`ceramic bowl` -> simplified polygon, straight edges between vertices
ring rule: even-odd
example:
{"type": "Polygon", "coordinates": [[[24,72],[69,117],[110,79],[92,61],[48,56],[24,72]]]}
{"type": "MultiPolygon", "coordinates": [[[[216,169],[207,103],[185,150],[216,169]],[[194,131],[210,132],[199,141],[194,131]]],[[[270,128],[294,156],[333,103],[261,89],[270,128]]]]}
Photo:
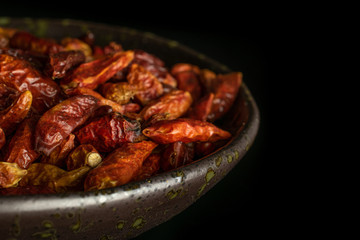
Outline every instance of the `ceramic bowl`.
{"type": "MultiPolygon", "coordinates": [[[[0,230],[2,239],[123,239],[132,238],[168,220],[185,209],[201,197],[226,175],[244,156],[255,139],[259,125],[259,112],[255,102],[245,83],[243,83],[239,94],[233,107],[225,117],[216,123],[221,127],[231,132],[234,137],[222,148],[210,155],[183,167],[157,175],[149,179],[117,187],[96,192],[85,192],[61,194],[16,196],[0,196],[0,230]]],[[[50,37],[59,39],[65,36],[71,36],[76,37],[89,30],[95,34],[97,43],[101,45],[113,41],[120,42],[125,49],[139,48],[154,54],[164,61],[169,67],[178,62],[186,62],[210,69],[218,73],[231,72],[227,67],[197,52],[182,45],[175,41],[162,38],[151,33],[141,32],[127,28],[73,20],[23,19],[0,18],[0,26],[17,28],[29,31],[41,37],[50,37]]]]}

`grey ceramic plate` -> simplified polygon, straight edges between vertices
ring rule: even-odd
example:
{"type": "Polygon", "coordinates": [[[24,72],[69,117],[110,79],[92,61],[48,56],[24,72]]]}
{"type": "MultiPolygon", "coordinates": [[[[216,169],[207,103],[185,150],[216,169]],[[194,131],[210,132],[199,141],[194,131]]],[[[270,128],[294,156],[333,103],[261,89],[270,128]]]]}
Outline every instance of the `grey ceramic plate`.
{"type": "MultiPolygon", "coordinates": [[[[184,210],[207,192],[231,170],[244,156],[253,142],[257,133],[259,125],[259,112],[255,102],[244,82],[238,97],[233,107],[225,117],[216,123],[233,133],[234,137],[228,144],[214,153],[187,166],[168,172],[160,174],[146,180],[132,183],[122,186],[97,192],[23,196],[0,196],[0,230],[2,239],[124,239],[134,237],[164,222],[184,210]]],[[[105,44],[112,40],[121,43],[125,49],[139,48],[154,54],[163,60],[169,67],[178,62],[186,62],[198,65],[202,68],[208,68],[218,73],[231,72],[227,67],[209,58],[174,41],[162,38],[150,33],[142,32],[126,28],[72,20],[26,19],[20,19],[0,18],[0,26],[17,28],[29,31],[39,36],[45,36],[59,39],[65,36],[77,37],[87,30],[91,30],[95,34],[97,44],[105,44]]]]}

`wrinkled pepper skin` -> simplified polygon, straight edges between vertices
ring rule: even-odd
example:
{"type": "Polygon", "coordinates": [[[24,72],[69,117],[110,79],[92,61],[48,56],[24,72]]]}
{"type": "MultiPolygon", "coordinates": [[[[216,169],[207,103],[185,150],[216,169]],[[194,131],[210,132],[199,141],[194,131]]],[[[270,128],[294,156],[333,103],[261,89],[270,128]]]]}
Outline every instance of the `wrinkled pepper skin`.
{"type": "Polygon", "coordinates": [[[50,189],[51,192],[62,192],[76,190],[83,190],[83,182],[86,175],[92,168],[88,166],[84,166],[70,171],[66,171],[56,166],[51,164],[41,163],[33,163],[27,170],[27,174],[23,177],[19,183],[19,186],[22,187],[37,186],[42,187],[45,189],[50,189]]]}
{"type": "Polygon", "coordinates": [[[62,88],[65,89],[79,87],[84,87],[92,89],[96,89],[99,85],[104,83],[107,81],[119,71],[127,67],[134,57],[134,52],[130,50],[123,52],[118,52],[111,56],[107,56],[103,58],[82,64],[76,68],[73,72],[66,77],[62,79],[60,83],[62,88]]]}
{"type": "Polygon", "coordinates": [[[84,57],[84,62],[86,58],[86,60],[90,60],[92,57],[92,50],[90,46],[85,42],[77,38],[70,38],[68,37],[61,40],[61,45],[63,46],[64,52],[68,51],[72,51],[81,52],[84,57]]]}
{"type": "Polygon", "coordinates": [[[136,176],[134,177],[133,181],[138,181],[143,180],[149,178],[158,172],[160,168],[160,164],[161,154],[159,153],[152,153],[144,160],[143,164],[140,169],[136,176]]]}
{"type": "Polygon", "coordinates": [[[67,72],[71,69],[85,62],[85,56],[83,52],[81,51],[77,51],[71,50],[73,51],[62,51],[54,54],[50,54],[50,65],[52,69],[52,73],[51,75],[53,79],[57,78],[61,78],[65,77],[67,72]]]}
{"type": "Polygon", "coordinates": [[[189,146],[186,144],[182,142],[173,142],[175,143],[170,143],[165,149],[162,154],[160,164],[162,170],[165,171],[171,170],[192,162],[193,160],[194,154],[194,150],[193,146],[189,146]]]}
{"type": "Polygon", "coordinates": [[[63,140],[67,138],[73,130],[86,122],[86,121],[98,106],[98,100],[92,96],[86,95],[78,95],[67,99],[52,108],[42,115],[37,124],[35,131],[35,149],[39,152],[41,152],[48,157],[54,149],[61,144],[63,140]]]}
{"type": "Polygon", "coordinates": [[[122,105],[109,99],[103,97],[102,95],[95,91],[87,88],[81,87],[77,87],[75,88],[66,90],[66,92],[69,96],[84,95],[89,95],[94,97],[98,99],[99,101],[98,105],[103,106],[111,106],[114,111],[119,113],[124,114],[131,112],[136,112],[140,110],[142,108],[136,103],[132,103],[124,104],[122,105]]]}
{"type": "Polygon", "coordinates": [[[92,170],[90,171],[85,180],[84,187],[85,191],[101,189],[118,186],[125,184],[131,181],[139,172],[142,166],[144,161],[151,153],[157,144],[151,141],[142,141],[137,143],[125,143],[119,148],[114,151],[106,157],[102,163],[92,170]]]}
{"type": "Polygon", "coordinates": [[[32,109],[39,114],[43,113],[58,103],[63,99],[63,94],[59,86],[51,79],[41,74],[28,62],[26,60],[18,59],[14,57],[4,54],[0,54],[0,84],[2,83],[20,92],[23,92],[27,90],[31,91],[33,98],[32,105],[32,109]]]}
{"type": "Polygon", "coordinates": [[[171,120],[165,120],[157,122],[150,126],[146,128],[142,131],[144,135],[148,137],[157,143],[162,144],[167,144],[176,142],[181,141],[185,143],[194,142],[215,142],[219,140],[227,139],[231,137],[230,133],[217,127],[211,123],[197,120],[194,119],[182,118],[171,120]]]}
{"type": "Polygon", "coordinates": [[[27,170],[27,173],[22,179],[19,183],[19,186],[27,186],[31,185],[38,186],[47,186],[49,182],[53,181],[60,178],[61,177],[66,174],[67,171],[64,170],[56,166],[51,164],[41,163],[32,163],[27,170]]]}
{"type": "Polygon", "coordinates": [[[145,120],[145,121],[149,119],[153,116],[159,114],[166,114],[166,119],[174,119],[179,117],[186,113],[192,103],[192,98],[189,92],[184,91],[180,90],[174,90],[169,93],[164,95],[153,102],[144,107],[139,114],[141,118],[145,120]]]}
{"type": "Polygon", "coordinates": [[[126,120],[121,114],[113,113],[113,114],[102,117],[92,122],[78,130],[75,134],[77,138],[81,144],[90,144],[94,146],[99,152],[110,152],[119,147],[126,142],[134,142],[138,141],[141,137],[141,126],[139,122],[135,120],[126,120]]]}
{"type": "Polygon", "coordinates": [[[217,75],[217,81],[214,93],[214,97],[212,107],[210,112],[207,118],[207,121],[213,122],[226,114],[229,110],[233,104],[237,96],[240,87],[242,82],[242,73],[238,72],[233,72],[235,73],[231,73],[224,75],[217,75]]]}
{"type": "Polygon", "coordinates": [[[82,167],[75,169],[74,170],[65,172],[63,175],[56,179],[52,180],[48,182],[47,186],[52,189],[56,192],[60,192],[79,191],[83,191],[84,182],[85,178],[88,173],[92,168],[88,166],[82,166],[82,167]]]}
{"type": "Polygon", "coordinates": [[[2,83],[0,83],[0,112],[12,105],[17,98],[19,94],[15,89],[13,89],[2,83]]]}
{"type": "Polygon", "coordinates": [[[4,48],[0,48],[0,54],[3,54],[18,58],[26,61],[30,63],[35,69],[40,70],[44,69],[45,65],[47,64],[49,59],[47,55],[20,49],[4,48]]]}
{"type": "Polygon", "coordinates": [[[27,116],[29,111],[32,104],[33,97],[30,91],[26,91],[22,93],[21,93],[17,100],[9,107],[6,109],[2,111],[0,111],[0,128],[2,128],[5,132],[8,135],[12,133],[20,122],[27,116]]]}
{"type": "Polygon", "coordinates": [[[9,45],[13,48],[23,49],[24,50],[30,50],[36,52],[47,54],[54,53],[61,51],[64,48],[59,44],[58,44],[54,41],[49,40],[36,37],[33,35],[27,32],[21,31],[17,31],[10,39],[9,45]]]}
{"type": "Polygon", "coordinates": [[[134,98],[134,97],[137,92],[137,86],[132,85],[127,82],[121,82],[117,83],[106,83],[102,85],[101,90],[102,95],[107,99],[108,99],[122,105],[122,104],[126,104],[130,102],[130,100],[134,98]]]}
{"type": "Polygon", "coordinates": [[[2,129],[1,127],[0,129],[0,151],[1,149],[5,144],[6,142],[6,136],[3,130],[2,129]]]}
{"type": "Polygon", "coordinates": [[[133,51],[135,54],[134,58],[133,63],[140,65],[155,76],[161,83],[169,85],[173,87],[177,87],[177,83],[176,81],[168,71],[165,67],[165,65],[163,61],[155,56],[142,50],[137,49],[133,51]]]}
{"type": "Polygon", "coordinates": [[[157,98],[163,94],[163,89],[162,85],[158,80],[151,72],[146,70],[145,68],[140,65],[136,64],[132,64],[132,65],[129,72],[127,76],[128,83],[133,86],[136,86],[136,91],[135,96],[136,98],[143,106],[146,105],[152,100],[157,98]]]}
{"type": "Polygon", "coordinates": [[[75,147],[75,136],[74,134],[70,134],[69,136],[62,141],[60,145],[55,148],[50,154],[49,156],[44,156],[41,160],[42,163],[46,163],[54,165],[59,167],[64,168],[66,164],[66,160],[67,156],[75,147]]]}
{"type": "Polygon", "coordinates": [[[20,168],[16,163],[0,162],[0,188],[8,188],[17,186],[18,182],[27,174],[27,170],[20,168]]]}
{"type": "Polygon", "coordinates": [[[18,164],[18,166],[24,169],[28,168],[40,155],[34,150],[34,146],[33,142],[34,138],[34,127],[35,123],[30,119],[27,119],[22,122],[20,126],[16,131],[9,144],[7,153],[4,159],[4,161],[12,163],[14,162],[18,164]]]}

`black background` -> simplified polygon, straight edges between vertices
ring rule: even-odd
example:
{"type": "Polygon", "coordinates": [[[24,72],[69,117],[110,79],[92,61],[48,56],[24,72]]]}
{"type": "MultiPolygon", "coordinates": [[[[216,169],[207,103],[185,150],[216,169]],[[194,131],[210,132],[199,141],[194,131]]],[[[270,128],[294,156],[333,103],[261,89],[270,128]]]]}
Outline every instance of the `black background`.
{"type": "Polygon", "coordinates": [[[205,5],[193,5],[196,3],[175,2],[170,6],[158,3],[152,8],[153,3],[142,4],[140,2],[127,7],[121,2],[105,2],[101,4],[95,2],[73,6],[74,3],[61,2],[55,3],[19,3],[15,5],[2,2],[0,8],[0,16],[17,17],[69,18],[129,27],[144,31],[151,32],[163,37],[175,40],[224,64],[234,71],[239,71],[243,72],[245,82],[252,93],[259,107],[261,116],[260,127],[257,138],[245,157],[240,162],[226,177],[204,196],[186,210],[165,223],[141,235],[137,239],[182,239],[192,237],[214,239],[219,236],[226,238],[240,238],[250,235],[267,234],[282,227],[276,224],[276,194],[271,167],[276,160],[269,152],[269,108],[270,64],[273,64],[273,53],[277,46],[272,43],[278,42],[276,30],[276,26],[272,25],[271,14],[264,15],[255,8],[251,10],[241,2],[237,6],[224,2],[215,4],[210,2],[205,5]]]}

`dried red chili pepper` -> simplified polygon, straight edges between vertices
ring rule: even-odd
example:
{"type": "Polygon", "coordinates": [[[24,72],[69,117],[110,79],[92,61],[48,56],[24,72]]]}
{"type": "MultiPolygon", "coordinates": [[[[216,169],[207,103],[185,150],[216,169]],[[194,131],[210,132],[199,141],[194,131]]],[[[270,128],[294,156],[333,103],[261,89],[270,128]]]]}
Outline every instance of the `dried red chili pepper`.
{"type": "Polygon", "coordinates": [[[15,33],[18,30],[14,29],[4,28],[0,27],[0,48],[2,48],[9,47],[9,43],[10,39],[15,33]]]}
{"type": "Polygon", "coordinates": [[[102,160],[101,156],[95,148],[95,147],[90,144],[82,144],[77,147],[69,154],[67,159],[66,162],[67,170],[70,171],[79,168],[83,166],[88,166],[93,168],[97,166],[102,160]]]}
{"type": "Polygon", "coordinates": [[[135,95],[137,92],[137,86],[132,85],[127,82],[121,82],[117,83],[106,83],[101,86],[101,92],[105,98],[113,101],[119,104],[125,104],[129,103],[131,99],[133,99],[135,95]]]}
{"type": "Polygon", "coordinates": [[[63,47],[63,51],[71,51],[82,52],[84,56],[84,58],[88,59],[92,59],[92,50],[90,46],[88,44],[81,40],[77,38],[73,38],[67,37],[68,38],[64,38],[61,40],[61,44],[63,47]]]}
{"type": "Polygon", "coordinates": [[[41,163],[33,163],[27,170],[27,174],[23,177],[19,183],[19,187],[38,186],[42,188],[49,189],[53,192],[61,192],[75,190],[83,190],[83,182],[86,175],[92,168],[88,166],[84,166],[70,171],[66,171],[56,166],[51,164],[41,163]]]}
{"type": "Polygon", "coordinates": [[[200,97],[201,97],[202,93],[202,88],[201,83],[199,78],[200,70],[198,66],[186,63],[178,63],[173,66],[171,70],[171,74],[173,75],[177,82],[177,88],[185,91],[189,91],[193,98],[195,104],[200,97]]]}
{"type": "Polygon", "coordinates": [[[138,181],[143,180],[149,178],[158,172],[160,168],[160,160],[161,156],[160,153],[151,153],[144,161],[136,176],[133,179],[133,181],[138,181]]]}
{"type": "Polygon", "coordinates": [[[119,52],[123,51],[123,49],[121,45],[113,41],[111,41],[108,45],[104,46],[104,54],[107,55],[111,55],[117,53],[115,52],[119,52]]]}
{"type": "Polygon", "coordinates": [[[14,103],[18,96],[18,92],[14,89],[13,89],[2,83],[0,83],[0,111],[1,111],[7,108],[12,104],[14,103]]]}
{"type": "Polygon", "coordinates": [[[142,166],[144,161],[151,153],[157,144],[151,141],[143,141],[136,143],[124,143],[121,147],[117,149],[107,156],[101,164],[89,172],[85,180],[84,187],[85,191],[108,188],[117,186],[125,184],[131,181],[138,173],[142,166]]]}
{"type": "Polygon", "coordinates": [[[179,90],[176,90],[164,95],[153,102],[144,107],[139,114],[141,118],[145,120],[145,121],[149,119],[153,116],[159,114],[166,114],[166,119],[174,119],[179,117],[186,113],[192,103],[192,99],[190,93],[185,91],[179,90]]]}
{"type": "Polygon", "coordinates": [[[175,75],[174,76],[177,81],[177,85],[178,89],[190,92],[194,102],[197,102],[199,98],[200,98],[202,93],[202,89],[197,74],[191,71],[182,71],[184,72],[180,72],[175,75]]]}
{"type": "Polygon", "coordinates": [[[52,108],[41,116],[37,124],[35,132],[35,149],[40,152],[44,153],[46,156],[50,156],[51,152],[64,141],[63,140],[67,138],[74,129],[85,123],[92,113],[98,106],[98,100],[92,96],[86,95],[78,95],[67,99],[52,108]]]}
{"type": "Polygon", "coordinates": [[[146,128],[142,131],[144,135],[148,137],[154,141],[160,144],[167,144],[175,142],[181,141],[185,143],[201,141],[199,142],[213,142],[224,139],[227,139],[231,137],[230,133],[217,127],[211,123],[207,122],[200,121],[195,119],[179,118],[180,119],[169,120],[165,120],[157,122],[149,127],[146,128]]]}
{"type": "Polygon", "coordinates": [[[1,127],[0,129],[0,151],[1,149],[5,144],[6,142],[6,136],[3,130],[2,129],[1,127]]]}
{"type": "Polygon", "coordinates": [[[75,136],[74,134],[70,134],[69,136],[62,141],[60,145],[55,148],[50,154],[49,156],[44,156],[41,160],[42,163],[46,163],[58,166],[59,167],[65,167],[66,163],[65,162],[66,159],[68,154],[74,149],[75,145],[75,136]]]}
{"type": "Polygon", "coordinates": [[[52,72],[51,74],[52,78],[63,78],[69,70],[82,63],[85,62],[85,56],[83,52],[81,51],[77,51],[71,50],[73,51],[62,51],[57,53],[51,54],[50,55],[50,64],[52,72]]]}
{"type": "Polygon", "coordinates": [[[170,75],[165,67],[165,66],[164,62],[155,56],[142,50],[137,49],[133,51],[135,54],[133,63],[134,63],[138,64],[142,66],[148,71],[152,73],[161,83],[169,85],[173,87],[177,86],[176,80],[170,75]]]}
{"type": "Polygon", "coordinates": [[[228,112],[231,106],[233,105],[242,82],[242,73],[238,72],[230,73],[231,74],[219,75],[217,77],[217,82],[214,93],[214,98],[211,110],[208,116],[207,120],[212,122],[218,119],[228,112]]]}
{"type": "Polygon", "coordinates": [[[0,111],[0,127],[4,130],[7,135],[13,132],[18,124],[26,117],[30,109],[32,102],[33,97],[30,91],[26,91],[20,94],[20,95],[14,103],[6,109],[2,111],[0,111]]]}
{"type": "Polygon", "coordinates": [[[203,92],[208,93],[213,92],[216,90],[215,86],[217,82],[217,75],[212,71],[208,69],[201,69],[199,74],[200,78],[199,79],[204,89],[203,88],[203,92]]]}
{"type": "Polygon", "coordinates": [[[208,155],[213,152],[218,147],[212,142],[196,142],[194,148],[195,146],[195,153],[197,158],[200,158],[208,155]]]}
{"type": "Polygon", "coordinates": [[[27,174],[27,170],[20,168],[17,163],[0,162],[0,188],[7,188],[17,186],[18,182],[27,174]]]}
{"type": "Polygon", "coordinates": [[[129,72],[127,76],[128,81],[131,86],[136,86],[136,90],[135,95],[136,99],[144,106],[146,105],[152,100],[157,98],[163,94],[163,89],[162,85],[158,80],[151,72],[146,70],[145,68],[140,65],[136,64],[132,64],[132,65],[129,72]]]}
{"type": "Polygon", "coordinates": [[[198,66],[186,63],[178,63],[174,65],[173,66],[171,69],[171,74],[174,76],[178,74],[178,73],[185,72],[192,72],[196,74],[197,75],[199,75],[201,70],[200,69],[198,66]]]}
{"type": "Polygon", "coordinates": [[[209,114],[210,114],[212,105],[213,104],[214,94],[212,93],[206,95],[196,102],[187,114],[187,117],[190,118],[199,120],[204,121],[206,121],[209,114]]]}
{"type": "Polygon", "coordinates": [[[10,55],[19,59],[25,60],[29,63],[36,69],[41,70],[48,64],[48,56],[43,54],[20,49],[4,48],[0,48],[0,54],[10,55]]]}
{"type": "Polygon", "coordinates": [[[32,105],[32,109],[39,113],[39,114],[43,113],[50,108],[60,102],[63,98],[62,92],[59,86],[54,81],[49,78],[44,76],[33,67],[30,63],[25,60],[20,59],[4,54],[0,54],[0,82],[20,92],[23,92],[27,90],[31,91],[33,98],[32,105]]]}
{"type": "Polygon", "coordinates": [[[92,168],[88,166],[82,166],[82,167],[66,172],[61,176],[58,178],[50,180],[47,184],[47,186],[57,192],[62,192],[75,191],[83,190],[83,184],[87,174],[92,168]]]}
{"type": "Polygon", "coordinates": [[[64,89],[71,88],[80,87],[84,87],[92,89],[96,89],[100,85],[108,80],[119,71],[128,66],[134,57],[134,52],[129,50],[124,52],[118,52],[113,55],[86,63],[82,64],[78,67],[69,75],[62,79],[61,85],[64,89]]]}
{"type": "Polygon", "coordinates": [[[141,107],[138,104],[134,103],[130,103],[121,105],[109,99],[103,97],[102,95],[95,91],[87,88],[76,87],[78,88],[69,89],[65,92],[70,96],[83,95],[89,95],[94,97],[98,99],[99,101],[99,105],[102,106],[110,106],[116,112],[123,114],[139,111],[141,107]]]}
{"type": "MultiPolygon", "coordinates": [[[[93,58],[94,60],[103,58],[105,55],[103,48],[100,46],[95,45],[92,49],[93,49],[93,58]]],[[[125,70],[120,70],[123,71],[125,70]]]]}
{"type": "Polygon", "coordinates": [[[27,170],[27,174],[23,177],[19,183],[19,186],[25,186],[34,185],[47,186],[49,182],[57,179],[64,175],[66,171],[56,166],[51,164],[41,163],[32,163],[27,170]]]}
{"type": "Polygon", "coordinates": [[[58,44],[54,41],[52,40],[35,37],[35,36],[27,32],[21,31],[17,31],[10,39],[10,46],[13,48],[17,48],[25,50],[29,50],[46,54],[58,52],[62,50],[62,46],[58,44]]]}
{"type": "Polygon", "coordinates": [[[194,154],[194,150],[193,146],[189,146],[183,142],[179,141],[180,142],[176,142],[168,144],[166,148],[164,150],[161,157],[160,165],[162,170],[166,171],[177,168],[192,162],[193,160],[194,154]]]}
{"type": "Polygon", "coordinates": [[[104,116],[92,122],[78,130],[75,134],[77,138],[81,144],[90,144],[94,146],[98,151],[103,152],[110,152],[116,148],[121,146],[126,142],[135,142],[141,140],[141,127],[139,122],[135,120],[128,120],[124,118],[121,114],[113,113],[113,114],[104,116]]]}
{"type": "Polygon", "coordinates": [[[16,131],[14,136],[12,137],[8,147],[6,157],[5,155],[4,161],[9,162],[14,162],[18,164],[18,166],[25,169],[39,157],[39,155],[34,149],[33,141],[34,127],[35,124],[33,120],[27,119],[22,122],[20,126],[16,131]]]}

